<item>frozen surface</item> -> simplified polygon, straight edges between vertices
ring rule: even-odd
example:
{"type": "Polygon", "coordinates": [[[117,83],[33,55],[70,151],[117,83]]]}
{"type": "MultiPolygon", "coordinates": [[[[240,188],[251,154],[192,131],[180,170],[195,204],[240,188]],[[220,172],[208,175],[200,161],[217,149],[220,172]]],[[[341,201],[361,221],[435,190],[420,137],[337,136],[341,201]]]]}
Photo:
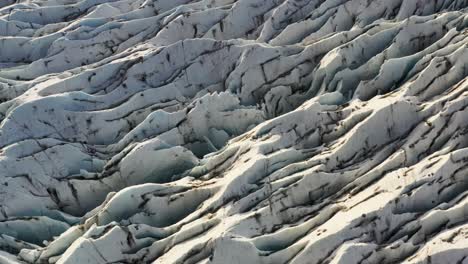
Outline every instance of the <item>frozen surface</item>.
{"type": "Polygon", "coordinates": [[[0,263],[204,263],[331,263],[335,264],[408,263],[468,263],[468,0],[29,0],[0,0],[0,263]]]}

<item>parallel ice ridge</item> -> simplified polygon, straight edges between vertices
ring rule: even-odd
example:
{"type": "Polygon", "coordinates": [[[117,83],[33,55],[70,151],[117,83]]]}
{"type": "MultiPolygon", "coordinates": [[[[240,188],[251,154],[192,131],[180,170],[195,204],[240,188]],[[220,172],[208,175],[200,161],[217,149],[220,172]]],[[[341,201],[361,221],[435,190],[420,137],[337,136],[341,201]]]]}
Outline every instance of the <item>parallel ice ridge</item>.
{"type": "Polygon", "coordinates": [[[0,263],[342,263],[468,263],[468,0],[51,0],[0,0],[0,263]]]}

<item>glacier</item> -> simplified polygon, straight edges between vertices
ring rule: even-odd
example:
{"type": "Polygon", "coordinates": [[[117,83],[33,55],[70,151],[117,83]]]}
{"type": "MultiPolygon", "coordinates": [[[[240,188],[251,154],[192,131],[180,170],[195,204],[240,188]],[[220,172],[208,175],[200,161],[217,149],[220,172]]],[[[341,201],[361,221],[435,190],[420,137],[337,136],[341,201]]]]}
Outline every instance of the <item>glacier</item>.
{"type": "Polygon", "coordinates": [[[413,264],[450,263],[468,264],[468,0],[0,0],[0,264],[35,263],[202,263],[307,263],[336,264],[409,263],[413,264]]]}

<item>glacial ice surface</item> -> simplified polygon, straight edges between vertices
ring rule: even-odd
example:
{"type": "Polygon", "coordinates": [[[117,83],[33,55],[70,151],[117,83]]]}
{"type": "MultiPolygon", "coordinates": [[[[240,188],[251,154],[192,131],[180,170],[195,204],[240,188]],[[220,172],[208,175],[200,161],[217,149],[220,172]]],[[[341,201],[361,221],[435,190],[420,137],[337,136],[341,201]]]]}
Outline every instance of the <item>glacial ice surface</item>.
{"type": "Polygon", "coordinates": [[[0,5],[0,263],[200,263],[331,263],[335,264],[372,263],[468,263],[468,0],[65,0],[1,0],[0,5]]]}

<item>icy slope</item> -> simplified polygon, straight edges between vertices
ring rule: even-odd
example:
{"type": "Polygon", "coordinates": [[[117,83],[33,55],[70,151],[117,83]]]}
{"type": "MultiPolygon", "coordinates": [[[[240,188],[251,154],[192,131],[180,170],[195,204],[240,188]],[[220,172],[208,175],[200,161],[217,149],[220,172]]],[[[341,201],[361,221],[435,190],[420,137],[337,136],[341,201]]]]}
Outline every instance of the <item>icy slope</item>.
{"type": "Polygon", "coordinates": [[[138,0],[2,0],[0,10],[0,263],[425,263],[468,263],[468,0],[138,0]]]}

